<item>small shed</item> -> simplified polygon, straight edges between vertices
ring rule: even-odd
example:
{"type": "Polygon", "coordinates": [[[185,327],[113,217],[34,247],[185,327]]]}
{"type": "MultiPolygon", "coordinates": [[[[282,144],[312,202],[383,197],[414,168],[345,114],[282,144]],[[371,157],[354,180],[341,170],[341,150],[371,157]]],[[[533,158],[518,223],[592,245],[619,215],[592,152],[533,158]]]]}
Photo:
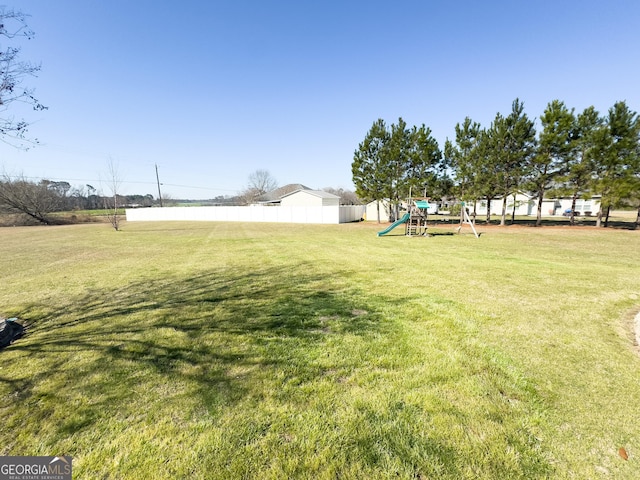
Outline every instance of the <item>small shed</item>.
{"type": "Polygon", "coordinates": [[[301,189],[287,194],[281,197],[281,206],[303,206],[307,207],[318,206],[339,206],[340,197],[324,191],[316,190],[303,190],[301,189]]]}
{"type": "Polygon", "coordinates": [[[377,201],[373,201],[367,204],[365,212],[365,217],[367,221],[378,221],[378,207],[380,214],[380,221],[385,222],[390,221],[394,215],[393,211],[393,207],[388,199],[385,199],[377,201]]]}

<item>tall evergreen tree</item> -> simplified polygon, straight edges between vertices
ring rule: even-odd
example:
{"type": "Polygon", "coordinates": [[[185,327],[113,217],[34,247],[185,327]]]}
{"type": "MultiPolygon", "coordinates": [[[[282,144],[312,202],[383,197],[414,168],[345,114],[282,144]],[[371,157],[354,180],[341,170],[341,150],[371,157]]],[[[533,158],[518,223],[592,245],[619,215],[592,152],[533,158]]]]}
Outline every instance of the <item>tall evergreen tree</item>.
{"type": "Polygon", "coordinates": [[[454,173],[454,177],[458,185],[459,190],[458,194],[462,200],[476,200],[480,197],[478,181],[478,169],[477,165],[478,157],[478,151],[481,133],[481,127],[479,123],[473,121],[467,116],[461,125],[459,122],[455,127],[456,136],[455,145],[448,140],[445,142],[445,157],[450,167],[454,173]]]}
{"type": "Polygon", "coordinates": [[[476,171],[475,176],[476,180],[477,192],[480,198],[484,198],[487,204],[486,219],[487,223],[490,223],[492,211],[492,201],[500,196],[503,190],[501,180],[500,172],[499,157],[495,152],[490,130],[482,130],[479,134],[477,146],[475,150],[475,165],[476,171]]]}
{"type": "Polygon", "coordinates": [[[631,192],[629,196],[629,204],[637,209],[636,220],[633,227],[634,230],[640,228],[640,165],[635,166],[635,173],[632,177],[631,184],[631,192]]]}
{"type": "Polygon", "coordinates": [[[385,198],[387,179],[387,165],[388,156],[386,152],[388,148],[389,136],[384,120],[378,119],[373,125],[354,153],[354,159],[352,163],[352,176],[358,197],[367,202],[372,201],[378,202],[377,209],[377,220],[380,224],[380,213],[379,202],[385,198]]]}
{"type": "Polygon", "coordinates": [[[409,155],[411,147],[411,132],[404,120],[400,117],[397,124],[391,124],[388,140],[388,147],[386,150],[386,158],[385,167],[386,177],[385,192],[395,210],[396,217],[398,216],[399,206],[402,199],[407,196],[405,192],[409,190],[406,184],[407,176],[407,166],[409,163],[409,155]]]}
{"type": "Polygon", "coordinates": [[[636,112],[630,110],[624,101],[615,103],[609,110],[604,127],[596,131],[595,148],[595,167],[594,190],[601,195],[601,205],[596,222],[597,226],[601,226],[603,215],[605,218],[604,227],[608,226],[609,213],[612,208],[622,205],[623,201],[630,196],[634,187],[640,146],[640,120],[636,112]]]}
{"type": "MultiPolygon", "coordinates": [[[[409,128],[403,119],[399,118],[397,123],[388,128],[382,119],[376,121],[354,155],[352,166],[353,180],[359,197],[368,201],[388,199],[397,212],[400,202],[408,195],[411,188],[426,189],[442,189],[447,182],[443,181],[445,168],[437,142],[431,134],[431,130],[425,126],[409,128]]],[[[378,207],[378,222],[380,220],[378,207]]]]}
{"type": "Polygon", "coordinates": [[[570,224],[575,225],[575,216],[576,202],[579,197],[587,198],[592,195],[591,186],[594,177],[595,163],[595,149],[598,133],[602,127],[603,120],[593,106],[589,106],[581,113],[577,115],[572,140],[574,144],[574,153],[566,158],[566,164],[559,178],[559,186],[554,190],[562,195],[571,195],[572,200],[570,218],[570,224]]]}
{"type": "Polygon", "coordinates": [[[576,120],[573,110],[568,110],[564,103],[558,100],[553,100],[549,104],[540,118],[542,129],[539,135],[536,153],[530,156],[530,161],[527,167],[528,184],[537,196],[537,213],[536,226],[540,226],[542,219],[542,204],[546,191],[557,183],[568,167],[575,151],[575,143],[574,138],[576,126],[576,120]]]}
{"type": "Polygon", "coordinates": [[[445,167],[443,156],[436,139],[432,135],[431,130],[423,124],[419,127],[412,127],[409,133],[409,137],[407,161],[405,166],[406,180],[404,183],[404,193],[408,194],[407,188],[411,188],[413,192],[420,191],[427,192],[427,195],[434,197],[436,196],[441,197],[446,194],[445,167]]]}
{"type": "Polygon", "coordinates": [[[524,111],[524,104],[517,98],[512,104],[512,110],[508,116],[504,117],[498,113],[488,132],[490,153],[491,157],[490,164],[495,170],[500,188],[500,194],[503,199],[503,204],[500,225],[505,225],[507,200],[510,194],[515,194],[522,183],[526,171],[526,167],[535,150],[535,129],[534,122],[530,120],[524,111]]]}
{"type": "Polygon", "coordinates": [[[403,118],[398,118],[398,124],[391,124],[388,154],[388,196],[396,207],[413,192],[426,192],[430,195],[434,195],[436,191],[445,188],[445,166],[442,155],[437,142],[433,136],[430,129],[423,124],[419,127],[414,126],[409,128],[403,118]]]}

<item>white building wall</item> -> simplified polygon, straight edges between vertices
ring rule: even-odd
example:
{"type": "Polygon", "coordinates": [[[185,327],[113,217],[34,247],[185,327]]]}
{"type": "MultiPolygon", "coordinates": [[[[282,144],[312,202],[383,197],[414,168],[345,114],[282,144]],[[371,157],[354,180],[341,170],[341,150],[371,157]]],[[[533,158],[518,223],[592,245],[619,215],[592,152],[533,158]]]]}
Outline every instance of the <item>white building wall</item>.
{"type": "MultiPolygon", "coordinates": [[[[516,215],[528,215],[535,214],[537,202],[524,195],[518,195],[516,198],[516,215]]],[[[501,215],[503,206],[503,198],[498,199],[493,199],[491,202],[491,215],[501,215]]],[[[477,215],[486,215],[487,211],[487,200],[478,200],[475,205],[475,210],[477,215]]],[[[514,199],[512,195],[507,198],[507,208],[506,210],[508,215],[512,215],[514,204],[514,199]]],[[[471,214],[474,210],[474,206],[473,202],[467,202],[467,208],[471,214]]]]}
{"type": "Polygon", "coordinates": [[[331,197],[326,197],[315,195],[309,191],[303,190],[284,196],[281,200],[281,206],[339,206],[339,197],[335,196],[331,197]]]}
{"type": "MultiPolygon", "coordinates": [[[[576,212],[583,216],[588,214],[593,216],[597,215],[600,208],[600,198],[592,198],[588,199],[577,199],[575,207],[576,212]]],[[[570,210],[572,205],[572,199],[568,198],[564,198],[559,201],[560,207],[556,210],[556,215],[562,215],[566,211],[570,210]]]]}

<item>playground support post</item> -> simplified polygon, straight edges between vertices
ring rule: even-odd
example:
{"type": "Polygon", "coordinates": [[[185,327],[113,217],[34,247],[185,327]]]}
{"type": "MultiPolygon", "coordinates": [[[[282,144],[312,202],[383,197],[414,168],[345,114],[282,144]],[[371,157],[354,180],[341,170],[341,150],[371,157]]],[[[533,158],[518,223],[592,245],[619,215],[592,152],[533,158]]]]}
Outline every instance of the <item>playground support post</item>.
{"type": "Polygon", "coordinates": [[[457,230],[457,234],[461,231],[463,224],[469,224],[476,238],[479,239],[479,235],[476,230],[474,225],[469,216],[467,211],[465,202],[461,202],[461,211],[460,224],[457,230]]]}

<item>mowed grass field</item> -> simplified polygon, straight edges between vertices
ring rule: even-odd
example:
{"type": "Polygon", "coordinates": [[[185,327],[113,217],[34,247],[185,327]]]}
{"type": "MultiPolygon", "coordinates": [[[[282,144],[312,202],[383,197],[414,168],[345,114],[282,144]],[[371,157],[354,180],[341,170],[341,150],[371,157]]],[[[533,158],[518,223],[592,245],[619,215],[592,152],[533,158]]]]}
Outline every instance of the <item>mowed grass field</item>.
{"type": "Polygon", "coordinates": [[[355,224],[330,226],[214,223],[124,223],[120,233],[103,224],[0,229],[0,316],[18,317],[29,325],[28,335],[0,352],[0,455],[72,455],[75,478],[144,479],[185,478],[433,479],[640,478],[640,359],[632,322],[640,307],[640,232],[586,228],[479,227],[483,236],[451,235],[448,226],[433,230],[433,238],[376,237],[377,225],[355,224]]]}

